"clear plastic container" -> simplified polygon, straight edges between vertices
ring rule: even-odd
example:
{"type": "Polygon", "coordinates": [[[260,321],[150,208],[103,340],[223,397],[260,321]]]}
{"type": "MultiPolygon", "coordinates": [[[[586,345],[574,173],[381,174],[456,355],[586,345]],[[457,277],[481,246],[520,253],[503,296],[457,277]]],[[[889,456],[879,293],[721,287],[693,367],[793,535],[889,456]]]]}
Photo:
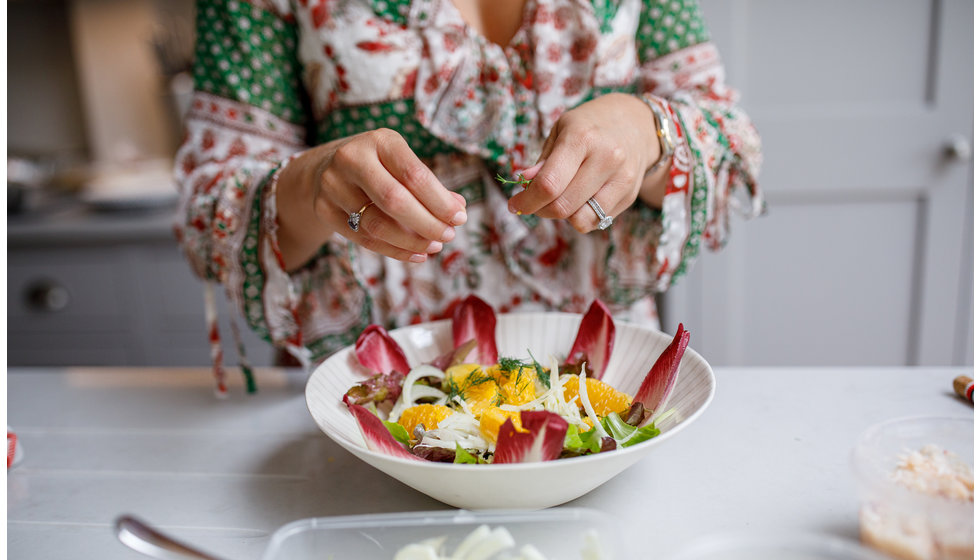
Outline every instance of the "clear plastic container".
{"type": "Polygon", "coordinates": [[[445,549],[450,553],[468,535],[481,525],[506,528],[517,545],[506,552],[516,554],[521,546],[530,544],[550,560],[617,560],[626,557],[622,538],[611,518],[598,511],[582,508],[554,508],[540,511],[486,511],[474,512],[463,510],[328,517],[299,520],[281,527],[272,538],[262,560],[392,560],[401,547],[427,539],[446,536],[445,549]],[[583,555],[584,551],[597,543],[601,551],[601,556],[583,555]]]}
{"type": "Polygon", "coordinates": [[[720,533],[699,538],[682,549],[678,554],[671,556],[668,560],[889,560],[882,555],[855,542],[829,535],[810,533],[720,533]]]}
{"type": "Polygon", "coordinates": [[[973,531],[973,483],[974,433],[972,417],[909,417],[887,421],[871,427],[861,435],[853,453],[852,464],[858,487],[860,504],[859,519],[861,538],[864,543],[900,560],[965,560],[974,558],[973,531]],[[956,471],[949,466],[957,461],[969,467],[968,481],[952,476],[956,471]],[[903,485],[895,480],[897,476],[907,477],[903,485]],[[941,453],[931,456],[928,446],[941,453]],[[908,480],[913,480],[916,490],[910,489],[908,480]],[[956,489],[955,498],[939,494],[950,494],[956,489]]]}

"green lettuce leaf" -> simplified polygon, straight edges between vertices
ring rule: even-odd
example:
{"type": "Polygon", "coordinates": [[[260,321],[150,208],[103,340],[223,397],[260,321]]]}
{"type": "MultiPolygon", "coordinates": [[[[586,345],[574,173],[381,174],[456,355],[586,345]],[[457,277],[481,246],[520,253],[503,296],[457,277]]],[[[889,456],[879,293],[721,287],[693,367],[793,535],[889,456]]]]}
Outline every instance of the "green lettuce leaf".
{"type": "Polygon", "coordinates": [[[410,437],[406,429],[398,423],[386,421],[382,422],[395,439],[407,447],[410,447],[410,437]]]}
{"type": "Polygon", "coordinates": [[[602,425],[609,435],[615,439],[620,447],[626,447],[646,441],[655,437],[661,433],[653,421],[640,429],[627,423],[617,414],[611,414],[601,419],[602,425]]]}
{"type": "Polygon", "coordinates": [[[598,453],[601,449],[601,437],[594,427],[588,431],[580,433],[577,427],[570,425],[566,434],[564,442],[564,450],[578,454],[593,453],[598,453]]]}
{"type": "Polygon", "coordinates": [[[456,452],[455,457],[453,462],[461,464],[477,464],[483,462],[460,446],[458,442],[456,444],[456,452]]]}

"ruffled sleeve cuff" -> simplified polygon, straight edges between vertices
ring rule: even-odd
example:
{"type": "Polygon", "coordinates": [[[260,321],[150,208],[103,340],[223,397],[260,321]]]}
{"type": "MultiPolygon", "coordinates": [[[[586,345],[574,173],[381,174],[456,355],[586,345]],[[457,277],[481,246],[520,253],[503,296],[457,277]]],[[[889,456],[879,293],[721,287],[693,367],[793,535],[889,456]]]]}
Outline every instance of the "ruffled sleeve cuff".
{"type": "Polygon", "coordinates": [[[303,346],[302,330],[298,319],[299,309],[302,299],[302,284],[301,275],[295,276],[286,271],[277,235],[278,227],[277,189],[279,177],[286,166],[304,152],[298,152],[283,161],[272,170],[256,199],[251,221],[241,255],[244,274],[241,304],[248,322],[253,329],[276,345],[284,348],[306,366],[309,362],[309,353],[303,346]]]}

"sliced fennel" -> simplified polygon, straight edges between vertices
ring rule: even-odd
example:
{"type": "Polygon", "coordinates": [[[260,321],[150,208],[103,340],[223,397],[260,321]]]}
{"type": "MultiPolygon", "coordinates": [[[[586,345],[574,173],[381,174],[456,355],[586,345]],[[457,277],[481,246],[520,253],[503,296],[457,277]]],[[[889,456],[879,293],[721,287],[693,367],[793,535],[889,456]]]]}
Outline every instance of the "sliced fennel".
{"type": "MultiPolygon", "coordinates": [[[[446,537],[431,538],[404,546],[394,556],[393,560],[549,560],[542,552],[531,544],[525,544],[516,550],[512,550],[517,546],[514,538],[504,526],[491,529],[487,524],[479,526],[466,536],[451,554],[445,551],[446,537]]],[[[593,530],[585,531],[581,560],[609,560],[603,551],[597,533],[593,530]]]]}

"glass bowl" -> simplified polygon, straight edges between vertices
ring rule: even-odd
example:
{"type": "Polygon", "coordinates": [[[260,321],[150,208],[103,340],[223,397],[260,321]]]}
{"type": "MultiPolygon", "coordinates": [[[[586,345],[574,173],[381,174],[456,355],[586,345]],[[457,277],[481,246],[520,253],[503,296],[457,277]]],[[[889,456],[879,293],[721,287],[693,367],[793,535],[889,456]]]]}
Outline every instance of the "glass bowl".
{"type": "Polygon", "coordinates": [[[973,417],[905,417],[882,422],[867,429],[860,437],[853,451],[852,465],[859,493],[859,523],[861,538],[864,543],[900,560],[973,560],[973,454],[973,417]]]}

